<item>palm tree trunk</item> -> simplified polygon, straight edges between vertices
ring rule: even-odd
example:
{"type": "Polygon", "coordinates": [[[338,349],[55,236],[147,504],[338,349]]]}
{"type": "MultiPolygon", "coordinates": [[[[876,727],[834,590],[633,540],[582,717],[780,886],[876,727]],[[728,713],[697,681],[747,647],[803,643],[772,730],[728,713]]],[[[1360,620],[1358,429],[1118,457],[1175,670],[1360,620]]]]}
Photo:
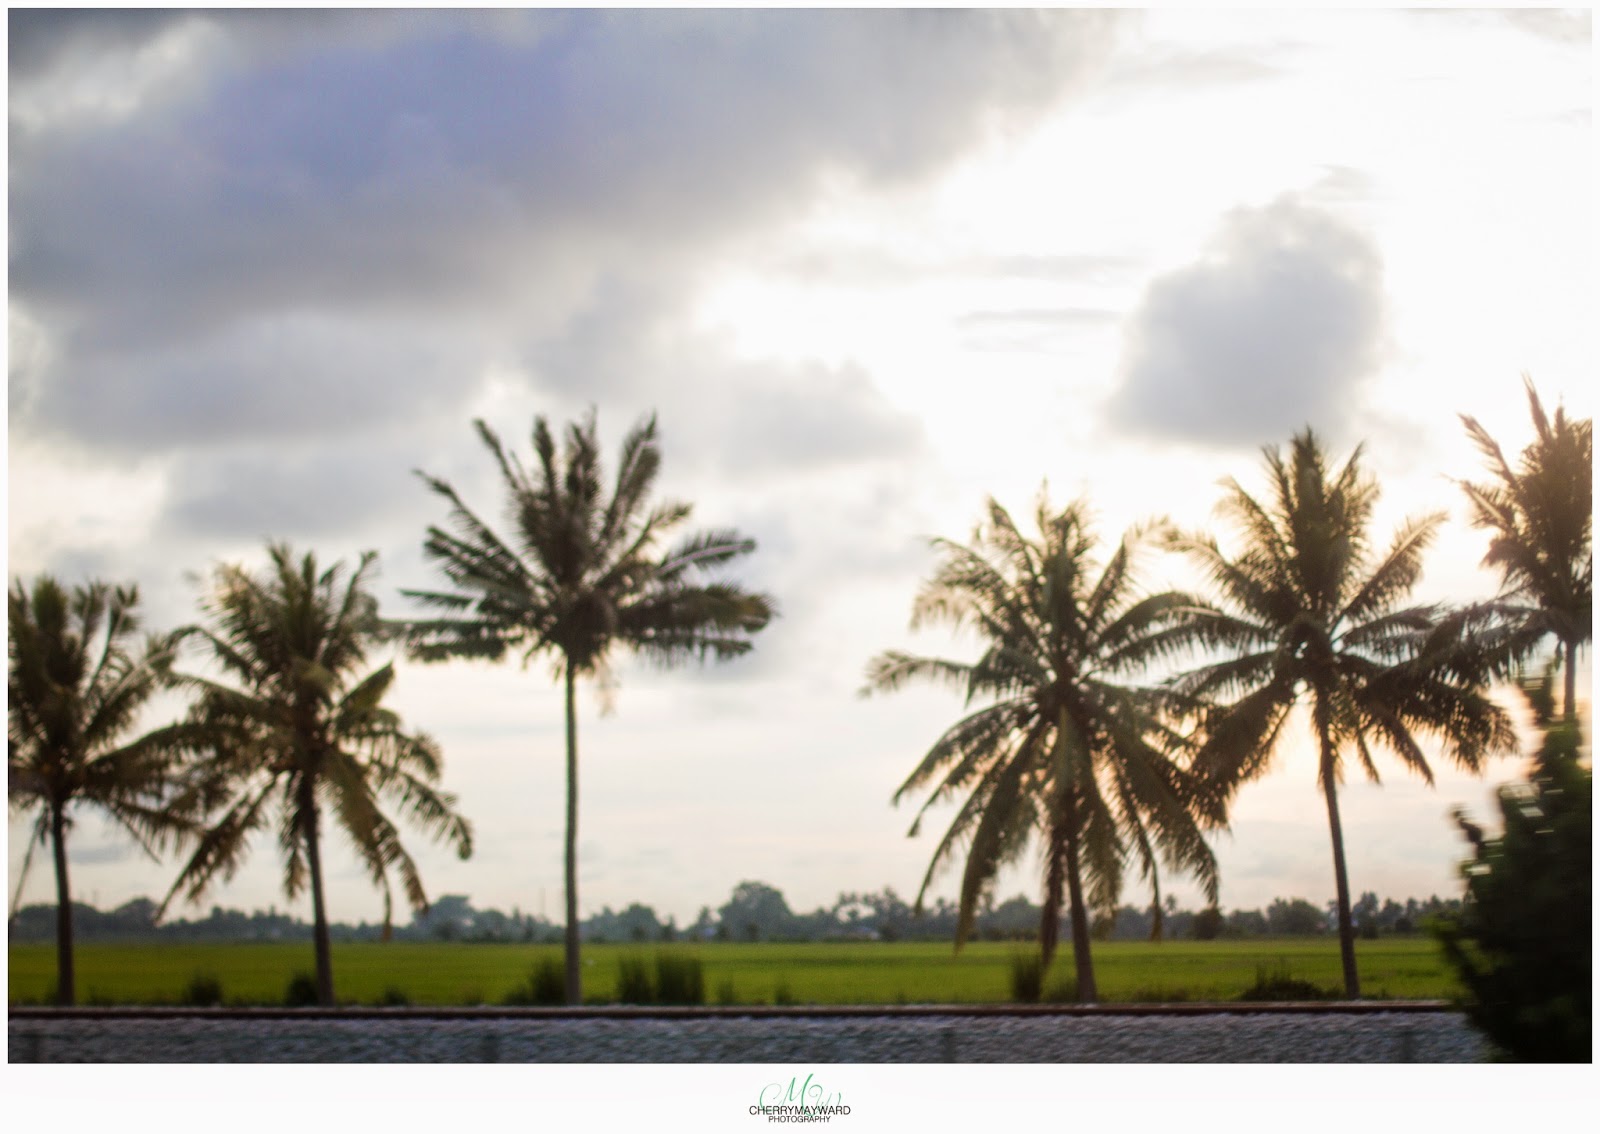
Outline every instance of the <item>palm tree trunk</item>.
{"type": "Polygon", "coordinates": [[[1336,787],[1332,773],[1332,754],[1326,750],[1325,739],[1323,787],[1328,812],[1335,872],[1338,925],[1341,958],[1346,998],[1353,1000],[1359,998],[1359,982],[1355,957],[1353,925],[1341,825],[1336,796],[1336,787]]]}
{"type": "Polygon", "coordinates": [[[1053,826],[1049,833],[1048,860],[1044,906],[1042,913],[1040,936],[1042,965],[1046,970],[1050,966],[1057,948],[1059,936],[1059,923],[1064,894],[1065,852],[1060,826],[1053,826]]]}
{"type": "Polygon", "coordinates": [[[1077,1000],[1082,1003],[1094,1003],[1098,999],[1090,948],[1090,931],[1088,915],[1083,898],[1077,842],[1076,808],[1070,799],[1066,805],[1067,828],[1065,832],[1066,879],[1069,894],[1071,923],[1077,983],[1077,1000]]]}
{"type": "Polygon", "coordinates": [[[51,803],[51,823],[57,887],[57,942],[58,976],[57,1003],[62,1006],[75,1005],[75,980],[72,920],[68,868],[65,845],[65,831],[64,806],[51,803]]]}
{"type": "Polygon", "coordinates": [[[1563,720],[1570,725],[1576,722],[1576,659],[1577,641],[1570,639],[1564,643],[1565,650],[1564,701],[1563,720]]]}
{"type": "Polygon", "coordinates": [[[566,999],[569,1006],[582,1003],[576,864],[577,794],[577,763],[575,697],[575,676],[570,655],[565,664],[566,756],[567,780],[565,854],[565,888],[566,910],[565,945],[565,975],[566,999]]]}
{"type": "Polygon", "coordinates": [[[318,1002],[324,1006],[332,1006],[334,1002],[330,943],[324,896],[317,817],[310,779],[304,779],[300,788],[301,804],[307,847],[307,858],[312,891],[314,922],[314,945],[318,1002]]]}

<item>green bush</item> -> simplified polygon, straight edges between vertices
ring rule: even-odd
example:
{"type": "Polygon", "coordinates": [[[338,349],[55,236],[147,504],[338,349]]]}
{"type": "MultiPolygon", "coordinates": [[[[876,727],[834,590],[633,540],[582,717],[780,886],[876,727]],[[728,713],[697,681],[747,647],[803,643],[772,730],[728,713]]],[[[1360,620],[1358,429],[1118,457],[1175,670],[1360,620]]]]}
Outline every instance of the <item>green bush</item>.
{"type": "Polygon", "coordinates": [[[223,992],[221,983],[213,974],[195,973],[185,987],[180,997],[180,1003],[187,1006],[208,1007],[221,1005],[223,1001],[223,992]]]}
{"type": "Polygon", "coordinates": [[[1501,788],[1498,800],[1503,822],[1502,834],[1491,839],[1458,810],[1455,818],[1474,849],[1474,857],[1463,865],[1467,894],[1461,913],[1438,919],[1430,927],[1467,991],[1463,1006],[1469,1019],[1506,1059],[1539,1062],[1589,1062],[1592,1058],[1592,772],[1579,763],[1580,734],[1576,723],[1550,722],[1546,712],[1544,745],[1529,783],[1501,788]]]}
{"type": "Polygon", "coordinates": [[[617,1001],[624,1004],[648,1005],[655,1002],[655,990],[650,966],[644,957],[625,955],[619,958],[619,971],[616,996],[617,1001]]]}
{"type": "Polygon", "coordinates": [[[657,1003],[671,1005],[698,1005],[704,1003],[705,995],[702,961],[697,957],[677,951],[666,950],[655,953],[655,994],[657,1003]]]}
{"type": "Polygon", "coordinates": [[[387,985],[377,1001],[378,1006],[387,1007],[408,1007],[411,1003],[410,999],[404,991],[393,985],[387,985]]]}
{"type": "Polygon", "coordinates": [[[1035,1003],[1040,1000],[1043,988],[1044,969],[1041,957],[1037,953],[1025,952],[1017,952],[1012,955],[1010,962],[1010,983],[1012,1000],[1021,1003],[1035,1003]]]}
{"type": "Polygon", "coordinates": [[[738,1003],[735,986],[731,979],[725,979],[719,983],[717,991],[717,1003],[721,1005],[730,1006],[738,1003]]]}
{"type": "Polygon", "coordinates": [[[1281,961],[1270,970],[1265,966],[1257,965],[1255,983],[1238,996],[1239,1001],[1256,1002],[1312,1001],[1337,999],[1337,993],[1300,978],[1293,976],[1287,961],[1281,961]]]}
{"type": "Polygon", "coordinates": [[[316,1006],[319,1000],[315,976],[301,971],[291,978],[286,989],[284,1002],[286,1006],[293,1007],[316,1006]]]}
{"type": "Polygon", "coordinates": [[[558,1006],[565,1003],[565,971],[563,962],[555,958],[545,957],[532,968],[527,979],[512,989],[504,999],[504,1003],[511,1006],[558,1006]]]}

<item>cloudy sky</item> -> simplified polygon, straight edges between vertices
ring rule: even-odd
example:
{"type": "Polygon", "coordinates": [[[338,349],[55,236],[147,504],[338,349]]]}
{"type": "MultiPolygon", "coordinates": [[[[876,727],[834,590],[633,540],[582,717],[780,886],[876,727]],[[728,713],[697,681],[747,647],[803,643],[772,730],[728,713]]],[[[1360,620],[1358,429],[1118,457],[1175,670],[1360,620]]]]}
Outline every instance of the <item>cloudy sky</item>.
{"type": "MultiPolygon", "coordinates": [[[[917,890],[938,825],[913,840],[889,796],[962,704],[940,688],[858,699],[865,663],[883,648],[975,653],[975,644],[906,629],[913,593],[934,563],[927,536],[966,537],[988,494],[1025,515],[1044,480],[1056,501],[1087,496],[1105,540],[1154,515],[1207,526],[1225,476],[1260,487],[1260,452],[1309,422],[1342,454],[1359,442],[1384,487],[1379,531],[1436,508],[1449,514],[1418,595],[1466,599],[1495,589],[1452,479],[1480,475],[1456,414],[1475,414],[1512,450],[1531,435],[1519,374],[1531,372],[1547,402],[1590,416],[1594,369],[1591,19],[1587,13],[669,12],[11,13],[9,18],[9,572],[138,581],[155,626],[189,621],[209,564],[261,561],[269,537],[332,559],[378,550],[385,613],[409,614],[399,589],[435,583],[419,548],[441,508],[412,470],[444,476],[484,513],[498,510],[498,486],[469,422],[481,416],[524,451],[534,414],[565,423],[595,406],[607,454],[643,414],[660,414],[664,494],[695,502],[698,525],[739,527],[760,543],[742,572],[783,610],[750,657],[723,667],[666,672],[625,662],[609,716],[586,690],[581,704],[581,899],[585,913],[639,899],[686,922],[745,878],[766,880],[806,911],[849,889],[917,890]]],[[[430,890],[560,917],[562,812],[561,696],[546,667],[403,666],[394,705],[444,745],[447,783],[476,827],[477,855],[466,864],[415,839],[430,890]]],[[[1520,772],[1507,760],[1479,781],[1442,766],[1431,790],[1389,763],[1381,789],[1354,782],[1342,797],[1353,888],[1401,898],[1451,892],[1463,845],[1447,816],[1454,804],[1486,811],[1490,784],[1520,772]]],[[[1226,908],[1333,895],[1324,815],[1306,751],[1290,746],[1271,777],[1245,791],[1219,851],[1226,908]]],[[[86,815],[74,832],[75,893],[102,906],[165,892],[173,875],[86,815]]],[[[263,839],[250,866],[211,901],[283,908],[274,844],[263,839]]],[[[375,919],[381,904],[342,847],[329,866],[333,916],[375,919]]],[[[1183,576],[1154,552],[1143,563],[1152,589],[1183,576]]],[[[1039,890],[1031,864],[1005,877],[1000,896],[1039,890]]],[[[12,819],[9,878],[15,887],[27,825],[12,819]]],[[[50,901],[50,870],[37,867],[24,898],[50,901]]]]}

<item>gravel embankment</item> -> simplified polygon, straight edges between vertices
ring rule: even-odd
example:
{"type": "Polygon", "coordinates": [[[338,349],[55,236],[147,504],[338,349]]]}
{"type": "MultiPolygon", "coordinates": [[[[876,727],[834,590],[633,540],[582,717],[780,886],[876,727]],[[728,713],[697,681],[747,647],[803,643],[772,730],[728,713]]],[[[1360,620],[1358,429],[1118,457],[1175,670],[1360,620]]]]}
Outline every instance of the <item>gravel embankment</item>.
{"type": "Polygon", "coordinates": [[[8,1023],[8,1057],[11,1062],[605,1063],[784,1062],[858,1063],[1253,1062],[1476,1062],[1487,1056],[1484,1044],[1459,1013],[1405,1009],[1342,1012],[1209,1011],[1194,1005],[1182,1014],[939,1012],[865,1014],[600,1014],[364,1012],[358,1015],[271,1013],[64,1013],[12,1010],[8,1023]]]}

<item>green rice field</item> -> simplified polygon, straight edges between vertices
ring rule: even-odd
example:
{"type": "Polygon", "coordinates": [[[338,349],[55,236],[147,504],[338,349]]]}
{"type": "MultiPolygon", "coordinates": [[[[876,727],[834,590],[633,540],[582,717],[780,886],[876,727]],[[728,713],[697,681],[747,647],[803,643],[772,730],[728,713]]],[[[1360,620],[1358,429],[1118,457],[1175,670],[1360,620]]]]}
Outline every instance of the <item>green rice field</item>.
{"type": "MultiPolygon", "coordinates": [[[[660,947],[703,963],[705,1003],[888,1004],[1010,1002],[1013,961],[1031,951],[1018,944],[977,943],[954,955],[948,943],[713,943],[660,947]]],[[[1342,987],[1336,938],[1211,941],[1114,942],[1095,945],[1094,958],[1102,1002],[1216,1001],[1237,999],[1261,974],[1284,974],[1331,991],[1342,987]]],[[[79,1002],[85,1004],[178,1004],[195,977],[215,979],[227,1004],[282,1004],[290,979],[313,968],[312,946],[308,943],[84,944],[76,949],[79,1002]]],[[[560,946],[396,942],[334,944],[335,993],[343,1004],[498,1005],[542,962],[561,963],[560,946]]],[[[1359,941],[1356,948],[1364,997],[1385,999],[1447,999],[1460,992],[1434,941],[1425,937],[1359,941]]],[[[12,944],[9,948],[9,1003],[47,1003],[55,982],[55,952],[52,944],[12,944]]],[[[651,959],[656,946],[589,945],[583,949],[585,1000],[594,1003],[614,1003],[623,958],[651,959]]],[[[1063,998],[1062,985],[1073,973],[1070,947],[1061,951],[1044,980],[1046,1001],[1063,998]]]]}

